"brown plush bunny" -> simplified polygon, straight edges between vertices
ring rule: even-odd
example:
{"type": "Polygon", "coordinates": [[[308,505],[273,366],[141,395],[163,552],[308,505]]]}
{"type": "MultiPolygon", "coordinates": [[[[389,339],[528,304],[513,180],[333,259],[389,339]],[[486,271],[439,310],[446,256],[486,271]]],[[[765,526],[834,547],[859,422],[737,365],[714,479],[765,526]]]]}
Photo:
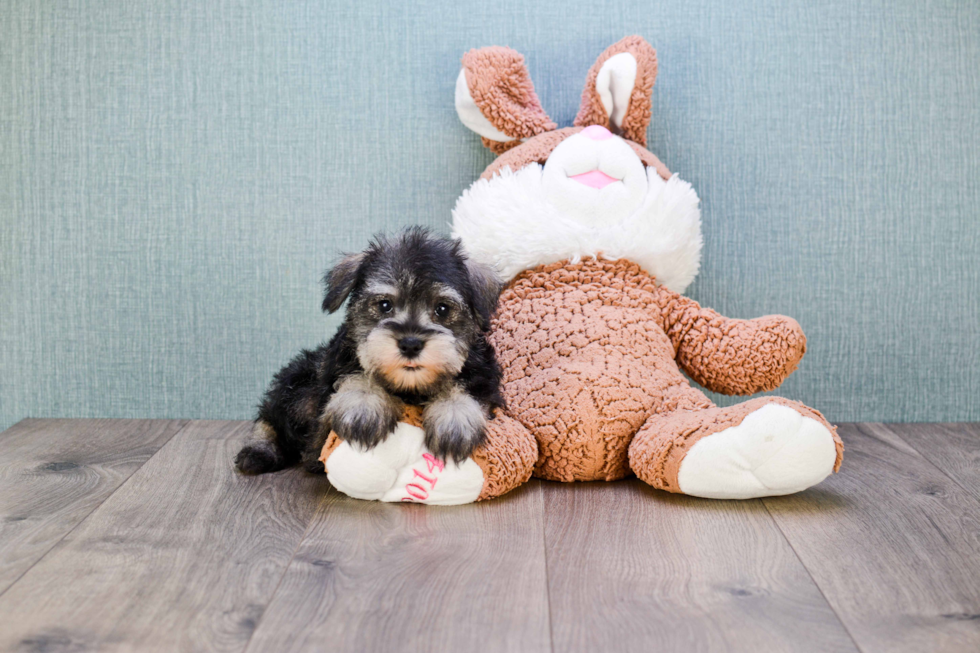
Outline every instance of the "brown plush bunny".
{"type": "Polygon", "coordinates": [[[681,369],[702,386],[724,394],[745,395],[776,388],[797,366],[805,350],[805,336],[796,321],[780,315],[746,320],[728,319],[681,295],[698,271],[701,246],[700,217],[696,193],[645,148],[657,62],[655,50],[640,37],[630,36],[607,49],[590,69],[575,126],[558,130],[541,107],[520,54],[498,46],[467,52],[456,86],[456,109],[463,123],[482,136],[485,145],[500,155],[459,200],[454,211],[454,231],[472,258],[495,265],[509,282],[497,309],[492,340],[505,373],[505,396],[510,414],[533,434],[540,449],[533,475],[559,481],[619,479],[631,473],[657,488],[707,497],[743,498],[794,493],[819,482],[840,465],[843,446],[834,428],[816,411],[796,402],[774,397],[759,398],[728,408],[719,408],[683,377],[681,369]]]}
{"type": "Polygon", "coordinates": [[[816,484],[840,466],[843,446],[835,430],[815,409],[778,397],[759,398],[721,409],[687,381],[682,370],[702,386],[724,394],[745,395],[776,388],[796,368],[805,350],[805,336],[794,319],[777,315],[748,320],[728,319],[681,295],[697,274],[702,242],[697,194],[644,147],[658,60],[652,46],[633,35],[608,48],[590,69],[575,126],[558,130],[541,107],[520,53],[495,46],[467,52],[456,84],[455,103],[460,118],[498,157],[459,199],[453,213],[453,229],[473,259],[495,266],[509,283],[501,296],[491,338],[503,370],[507,409],[489,422],[489,441],[462,465],[442,464],[424,451],[417,415],[407,414],[393,437],[371,452],[358,452],[332,436],[322,455],[332,484],[352,496],[392,501],[459,503],[499,496],[535,476],[560,481],[619,479],[631,473],[659,489],[711,498],[746,498],[794,493],[816,484]]]}

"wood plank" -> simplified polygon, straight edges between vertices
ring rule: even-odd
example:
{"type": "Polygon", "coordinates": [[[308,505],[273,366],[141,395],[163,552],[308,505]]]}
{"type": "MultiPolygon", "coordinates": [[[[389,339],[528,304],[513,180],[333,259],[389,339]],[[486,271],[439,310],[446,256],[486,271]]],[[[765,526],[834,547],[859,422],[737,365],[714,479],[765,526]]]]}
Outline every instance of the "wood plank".
{"type": "Polygon", "coordinates": [[[920,423],[898,424],[886,424],[888,429],[900,436],[903,440],[955,481],[964,489],[980,500],[980,423],[920,423]]]}
{"type": "Polygon", "coordinates": [[[980,651],[980,509],[976,500],[881,423],[840,426],[840,433],[847,449],[842,471],[816,488],[797,495],[763,500],[771,514],[864,653],[914,651],[980,651]]]}
{"type": "Polygon", "coordinates": [[[760,501],[715,501],[662,493],[635,480],[616,482],[545,486],[546,536],[554,650],[567,651],[857,651],[853,643],[760,501]]]}
{"type": "Polygon", "coordinates": [[[109,496],[185,424],[181,420],[102,420],[31,419],[22,421],[0,434],[0,595],[109,496]]]}
{"type": "Polygon", "coordinates": [[[388,504],[358,501],[333,492],[321,509],[249,645],[248,651],[423,651],[430,653],[441,651],[551,651],[548,629],[548,614],[542,527],[542,500],[540,484],[536,480],[506,496],[484,503],[452,507],[388,504]]]}
{"type": "Polygon", "coordinates": [[[242,651],[328,487],[325,478],[309,475],[297,469],[259,477],[245,477],[233,471],[232,458],[251,427],[246,422],[191,422],[43,559],[34,566],[0,598],[0,650],[136,650],[143,651],[214,650],[242,651]]]}

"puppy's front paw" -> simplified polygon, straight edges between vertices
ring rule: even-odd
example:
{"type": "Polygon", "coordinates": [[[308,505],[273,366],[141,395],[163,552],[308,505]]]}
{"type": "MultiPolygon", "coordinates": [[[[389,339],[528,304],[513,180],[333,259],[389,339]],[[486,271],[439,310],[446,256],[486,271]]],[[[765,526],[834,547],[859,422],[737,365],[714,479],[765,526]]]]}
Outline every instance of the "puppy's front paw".
{"type": "Polygon", "coordinates": [[[458,464],[470,457],[474,450],[482,444],[486,437],[486,413],[483,407],[469,395],[459,390],[454,390],[447,395],[436,400],[425,409],[423,416],[423,424],[426,448],[438,458],[444,460],[450,458],[458,464]]]}
{"type": "Polygon", "coordinates": [[[342,385],[329,401],[325,410],[325,418],[329,421],[330,427],[343,440],[367,449],[375,447],[393,431],[401,414],[401,404],[386,393],[360,377],[355,377],[342,385]]]}
{"type": "Polygon", "coordinates": [[[388,436],[394,429],[398,420],[397,413],[365,404],[361,404],[333,412],[330,416],[332,428],[342,440],[359,445],[366,449],[374,448],[388,436]]]}

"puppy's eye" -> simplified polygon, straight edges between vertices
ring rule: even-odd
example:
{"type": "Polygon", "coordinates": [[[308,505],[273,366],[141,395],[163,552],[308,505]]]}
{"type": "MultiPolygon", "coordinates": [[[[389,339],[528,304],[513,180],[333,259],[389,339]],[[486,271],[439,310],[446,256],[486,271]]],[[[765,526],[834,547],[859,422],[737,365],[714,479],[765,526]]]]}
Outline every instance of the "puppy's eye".
{"type": "Polygon", "coordinates": [[[448,304],[444,303],[440,303],[435,306],[434,311],[436,317],[440,318],[444,318],[448,316],[451,312],[451,308],[448,304]]]}
{"type": "Polygon", "coordinates": [[[390,300],[384,299],[386,300],[380,300],[377,305],[379,311],[383,314],[390,313],[393,309],[393,305],[390,300]]]}

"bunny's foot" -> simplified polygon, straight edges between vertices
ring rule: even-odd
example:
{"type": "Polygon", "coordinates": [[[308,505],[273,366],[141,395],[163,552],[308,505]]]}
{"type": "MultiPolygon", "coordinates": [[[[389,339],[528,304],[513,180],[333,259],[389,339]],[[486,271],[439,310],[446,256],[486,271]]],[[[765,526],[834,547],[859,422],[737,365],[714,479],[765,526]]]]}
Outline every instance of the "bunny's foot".
{"type": "Polygon", "coordinates": [[[629,454],[631,467],[638,477],[655,487],[673,492],[708,498],[741,499],[791,494],[815,485],[840,467],[843,445],[834,428],[816,411],[800,403],[776,397],[763,397],[726,408],[714,407],[696,411],[680,411],[651,417],[632,441],[629,454]]]}

